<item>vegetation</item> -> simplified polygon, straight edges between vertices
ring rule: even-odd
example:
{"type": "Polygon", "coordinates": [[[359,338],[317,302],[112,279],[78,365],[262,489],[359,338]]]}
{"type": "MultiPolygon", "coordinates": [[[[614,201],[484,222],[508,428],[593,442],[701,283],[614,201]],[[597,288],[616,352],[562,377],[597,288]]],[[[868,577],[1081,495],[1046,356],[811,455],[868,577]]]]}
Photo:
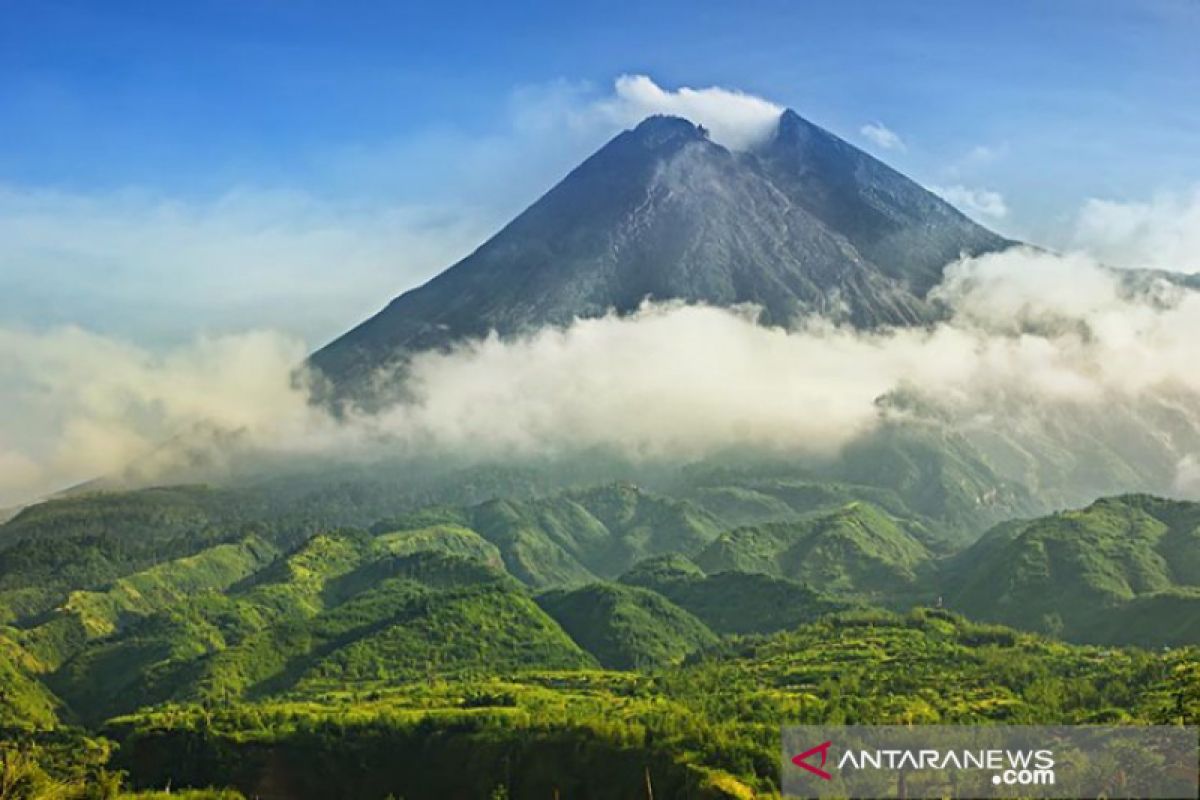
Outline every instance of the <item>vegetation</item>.
{"type": "Polygon", "coordinates": [[[1085,509],[997,527],[959,557],[949,571],[947,599],[953,607],[978,618],[1000,621],[1085,642],[1137,644],[1147,646],[1192,644],[1200,640],[1200,505],[1134,495],[1101,500],[1085,509]]]}
{"type": "Polygon", "coordinates": [[[395,501],[367,491],[364,504],[383,513],[365,529],[318,522],[368,513],[346,510],[357,489],[332,490],[327,509],[310,493],[236,495],[197,487],[69,498],[21,512],[0,534],[0,798],[152,797],[128,792],[196,791],[191,797],[554,797],[639,797],[651,782],[657,797],[767,798],[777,790],[778,726],[784,723],[1195,723],[1200,720],[1200,506],[1135,495],[1104,500],[1080,511],[1000,524],[972,545],[948,557],[953,540],[934,518],[911,512],[904,491],[732,470],[689,475],[678,500],[624,483],[547,494],[405,508],[421,489],[395,501]]]}
{"type": "Polygon", "coordinates": [[[920,531],[919,524],[898,520],[866,502],[854,502],[832,512],[815,514],[796,520],[740,528],[724,533],[694,557],[696,563],[708,573],[734,570],[780,576],[819,587],[830,593],[859,596],[877,600],[898,597],[907,598],[920,590],[918,579],[932,572],[931,553],[914,533],[920,531]]]}
{"type": "Polygon", "coordinates": [[[537,598],[538,603],[581,646],[595,657],[602,666],[614,669],[648,669],[680,662],[688,654],[716,642],[717,638],[702,622],[660,595],[648,590],[617,584],[599,583],[572,590],[558,590],[545,593],[537,598]]]}
{"type": "Polygon", "coordinates": [[[498,786],[512,797],[590,796],[619,798],[643,796],[647,770],[658,795],[727,798],[769,795],[776,791],[780,723],[1194,722],[1200,712],[1200,684],[1195,649],[1164,655],[1066,645],[1002,627],[974,624],[947,612],[925,609],[903,616],[878,611],[846,613],[770,637],[735,638],[675,667],[653,674],[585,670],[498,672],[489,678],[450,678],[285,696],[232,707],[170,706],[116,719],[105,730],[121,745],[115,762],[152,786],[173,775],[179,783],[201,785],[220,775],[247,793],[281,792],[306,799],[346,792],[353,796],[486,797],[498,786]]]}
{"type": "Polygon", "coordinates": [[[847,607],[846,603],[833,600],[803,584],[786,579],[759,573],[729,571],[706,575],[691,561],[681,556],[664,556],[643,562],[621,578],[621,582],[653,590],[700,619],[717,634],[769,633],[793,627],[847,607]]]}

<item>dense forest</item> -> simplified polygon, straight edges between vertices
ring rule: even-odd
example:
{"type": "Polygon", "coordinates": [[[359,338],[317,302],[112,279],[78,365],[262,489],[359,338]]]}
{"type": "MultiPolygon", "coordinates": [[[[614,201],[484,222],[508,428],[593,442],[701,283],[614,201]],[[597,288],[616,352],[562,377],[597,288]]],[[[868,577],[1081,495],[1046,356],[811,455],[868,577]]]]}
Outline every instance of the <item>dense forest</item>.
{"type": "Polygon", "coordinates": [[[1200,505],[1136,495],[1103,499],[1084,509],[999,523],[980,535],[955,528],[955,517],[889,489],[769,471],[699,471],[653,488],[624,481],[556,488],[535,472],[508,475],[480,470],[446,490],[353,482],[229,489],[195,486],[72,494],[25,509],[0,528],[0,798],[180,797],[327,798],[771,797],[778,792],[780,725],[803,723],[1198,723],[1200,715],[1200,505]]]}

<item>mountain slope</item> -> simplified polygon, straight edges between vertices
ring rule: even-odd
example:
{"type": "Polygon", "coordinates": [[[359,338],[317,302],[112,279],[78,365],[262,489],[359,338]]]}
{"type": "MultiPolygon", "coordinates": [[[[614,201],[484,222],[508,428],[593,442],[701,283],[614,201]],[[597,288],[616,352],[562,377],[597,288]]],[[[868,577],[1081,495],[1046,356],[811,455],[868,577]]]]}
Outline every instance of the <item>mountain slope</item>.
{"type": "Polygon", "coordinates": [[[743,527],[722,534],[695,557],[695,563],[707,573],[728,571],[755,572],[787,578],[808,585],[821,592],[849,597],[868,597],[879,601],[895,603],[901,599],[910,599],[921,590],[917,580],[931,570],[931,553],[916,535],[924,533],[918,524],[900,520],[865,502],[855,502],[833,512],[815,514],[798,520],[743,527]]]}
{"type": "Polygon", "coordinates": [[[846,608],[846,604],[833,601],[803,584],[776,576],[752,572],[727,571],[706,575],[691,561],[684,556],[672,555],[646,559],[620,578],[620,582],[654,591],[689,612],[718,634],[774,633],[846,608]]]}
{"type": "Polygon", "coordinates": [[[654,592],[632,586],[599,582],[573,590],[556,590],[540,595],[536,601],[582,648],[592,654],[602,666],[612,669],[645,669],[677,663],[691,652],[716,643],[717,637],[698,619],[654,592]]]}
{"type": "Polygon", "coordinates": [[[508,572],[529,586],[540,588],[576,584],[617,577],[642,558],[668,553],[695,553],[713,540],[724,527],[713,515],[688,502],[646,492],[631,483],[617,483],[582,489],[577,489],[529,500],[499,498],[473,507],[429,509],[413,515],[382,521],[373,530],[408,535],[423,528],[470,530],[494,546],[508,572]]]}
{"type": "Polygon", "coordinates": [[[704,129],[676,117],[653,117],[616,137],[476,251],[423,286],[402,294],[376,315],[313,355],[311,365],[326,378],[332,397],[362,399],[371,392],[379,369],[402,365],[409,355],[496,331],[510,336],[607,312],[629,313],[645,299],[678,299],[724,306],[750,302],[763,307],[765,322],[784,325],[802,314],[817,313],[847,319],[857,325],[911,324],[935,315],[923,298],[945,265],[962,254],[998,250],[1009,244],[894,170],[789,111],[770,141],[753,152],[732,152],[709,140],[704,129]]]}
{"type": "Polygon", "coordinates": [[[756,152],[774,186],[830,229],[844,236],[864,259],[920,297],[940,280],[942,268],[965,253],[981,253],[1001,249],[1012,243],[971,221],[949,204],[890,167],[789,110],[783,112],[776,135],[756,152]]]}
{"type": "Polygon", "coordinates": [[[1200,637],[1200,504],[1171,501],[1142,495],[1102,499],[1085,509],[1000,525],[955,559],[945,580],[949,605],[973,616],[1041,630],[1081,641],[1153,645],[1193,643],[1200,637]]]}

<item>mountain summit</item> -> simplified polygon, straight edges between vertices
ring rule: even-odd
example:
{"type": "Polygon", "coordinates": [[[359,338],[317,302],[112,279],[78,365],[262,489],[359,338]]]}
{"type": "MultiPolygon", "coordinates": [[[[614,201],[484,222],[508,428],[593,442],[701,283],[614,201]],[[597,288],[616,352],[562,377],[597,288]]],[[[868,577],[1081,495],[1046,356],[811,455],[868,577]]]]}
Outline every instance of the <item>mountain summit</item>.
{"type": "Polygon", "coordinates": [[[895,170],[789,110],[783,113],[773,136],[748,152],[733,152],[710,140],[705,129],[678,117],[654,116],[614,138],[477,250],[424,285],[396,297],[385,309],[314,354],[310,364],[327,379],[334,397],[362,399],[379,369],[402,365],[409,355],[496,331],[504,337],[609,312],[630,313],[645,299],[699,302],[722,306],[751,303],[762,307],[764,322],[783,325],[805,314],[821,314],[862,327],[921,323],[936,315],[924,298],[947,264],[962,255],[995,251],[1010,244],[895,170]]]}

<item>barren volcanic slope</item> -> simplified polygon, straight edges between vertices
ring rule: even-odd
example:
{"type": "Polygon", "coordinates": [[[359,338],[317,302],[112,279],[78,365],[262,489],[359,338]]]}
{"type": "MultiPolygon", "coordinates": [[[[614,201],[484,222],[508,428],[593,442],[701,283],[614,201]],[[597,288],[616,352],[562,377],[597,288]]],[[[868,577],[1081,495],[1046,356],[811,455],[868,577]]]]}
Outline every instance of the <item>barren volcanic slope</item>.
{"type": "Polygon", "coordinates": [[[802,313],[821,313],[864,326],[917,323],[934,316],[924,297],[948,263],[961,255],[999,250],[1011,243],[976,224],[905,176],[788,110],[769,139],[748,152],[733,152],[710,140],[704,129],[678,117],[652,117],[616,137],[475,252],[419,288],[399,296],[381,312],[316,353],[310,361],[330,382],[335,396],[363,399],[370,376],[379,368],[401,364],[409,354],[495,331],[507,336],[609,311],[629,312],[647,298],[703,302],[723,306],[749,302],[762,306],[767,323],[786,323],[802,313]]]}

